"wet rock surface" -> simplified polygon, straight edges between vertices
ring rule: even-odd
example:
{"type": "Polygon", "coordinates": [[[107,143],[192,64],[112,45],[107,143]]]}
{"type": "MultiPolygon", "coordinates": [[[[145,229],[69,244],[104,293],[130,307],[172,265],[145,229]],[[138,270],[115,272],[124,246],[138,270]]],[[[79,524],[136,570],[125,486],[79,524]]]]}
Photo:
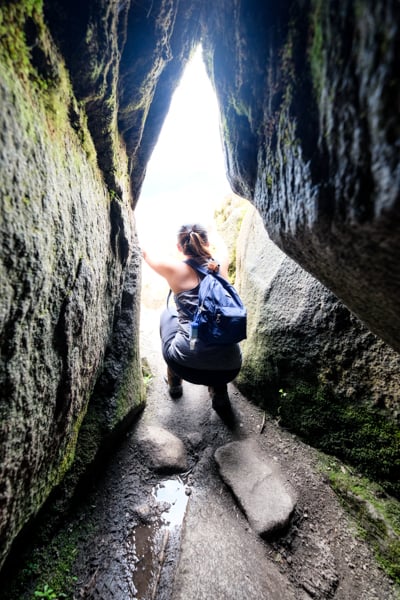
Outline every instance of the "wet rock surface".
{"type": "Polygon", "coordinates": [[[292,600],[296,599],[296,587],[274,561],[268,558],[267,549],[259,536],[250,528],[246,519],[234,501],[230,492],[219,479],[215,467],[212,449],[207,447],[199,461],[197,475],[201,478],[195,486],[189,504],[182,536],[180,554],[173,584],[171,598],[182,600],[189,598],[205,600],[209,598],[232,600],[271,598],[292,600]]]}

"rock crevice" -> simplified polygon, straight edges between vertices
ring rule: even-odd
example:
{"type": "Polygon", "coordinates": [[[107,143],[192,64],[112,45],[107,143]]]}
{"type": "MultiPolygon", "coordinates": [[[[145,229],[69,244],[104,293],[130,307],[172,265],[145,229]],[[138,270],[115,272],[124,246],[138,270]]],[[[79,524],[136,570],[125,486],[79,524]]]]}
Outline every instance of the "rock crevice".
{"type": "Polygon", "coordinates": [[[1,435],[0,507],[1,563],[17,533],[33,516],[73,463],[78,440],[95,430],[88,456],[94,456],[104,437],[134,415],[143,398],[138,342],[140,266],[133,214],[149,160],[179,78],[195,46],[202,41],[207,69],[218,96],[227,170],[232,187],[255,205],[273,242],[343,301],[371,330],[398,351],[400,347],[399,269],[399,99],[400,10],[398,0],[350,2],[287,0],[276,5],[248,0],[201,1],[145,0],[140,2],[48,0],[33,2],[22,0],[0,6],[0,102],[1,236],[0,295],[1,333],[1,435]]]}

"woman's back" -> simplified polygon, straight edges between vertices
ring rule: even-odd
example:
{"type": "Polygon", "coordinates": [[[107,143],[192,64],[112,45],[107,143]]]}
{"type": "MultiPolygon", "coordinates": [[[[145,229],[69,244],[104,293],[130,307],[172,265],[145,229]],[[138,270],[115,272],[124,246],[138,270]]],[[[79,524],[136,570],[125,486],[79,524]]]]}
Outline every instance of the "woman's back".
{"type": "Polygon", "coordinates": [[[207,231],[199,224],[183,225],[178,232],[178,248],[183,260],[169,259],[164,257],[158,258],[143,250],[143,257],[150,267],[166,279],[176,299],[177,311],[167,308],[161,315],[160,328],[163,356],[168,366],[168,380],[170,395],[175,398],[182,395],[181,379],[197,384],[209,386],[211,392],[213,408],[220,414],[231,411],[226,384],[235,378],[241,368],[241,352],[238,344],[212,345],[199,339],[194,345],[190,343],[191,330],[190,325],[198,305],[198,295],[201,274],[183,261],[190,259],[219,271],[226,279],[229,262],[228,254],[224,245],[217,254],[220,265],[212,257],[207,231]]]}

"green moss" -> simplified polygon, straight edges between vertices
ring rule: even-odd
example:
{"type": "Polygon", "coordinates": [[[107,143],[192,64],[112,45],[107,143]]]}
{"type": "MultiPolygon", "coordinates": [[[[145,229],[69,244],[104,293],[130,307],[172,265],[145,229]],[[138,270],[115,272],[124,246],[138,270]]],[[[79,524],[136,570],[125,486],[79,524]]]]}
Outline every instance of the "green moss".
{"type": "Polygon", "coordinates": [[[244,362],[236,381],[239,388],[243,393],[261,407],[266,408],[275,415],[278,407],[276,396],[273,391],[277,386],[278,382],[277,371],[277,356],[271,357],[265,350],[269,344],[268,336],[263,332],[259,331],[248,335],[252,343],[250,348],[247,341],[244,342],[244,362]]]}
{"type": "Polygon", "coordinates": [[[84,539],[92,531],[94,526],[90,515],[86,515],[85,520],[70,524],[67,530],[62,529],[55,533],[44,528],[40,533],[34,547],[29,548],[23,559],[23,563],[16,576],[11,578],[2,591],[2,600],[33,600],[35,591],[43,591],[46,585],[54,591],[57,598],[72,598],[76,580],[74,573],[74,564],[78,551],[80,540],[84,539]]]}
{"type": "Polygon", "coordinates": [[[73,491],[77,482],[81,477],[89,466],[94,461],[104,435],[103,415],[90,404],[88,410],[82,423],[79,427],[77,441],[75,451],[75,458],[72,471],[68,473],[65,483],[66,487],[73,491]]]}
{"type": "MultiPolygon", "coordinates": [[[[32,494],[33,499],[32,503],[34,515],[38,513],[52,492],[63,480],[74,462],[78,436],[81,425],[85,413],[83,410],[76,420],[73,425],[73,432],[68,438],[66,447],[62,447],[59,452],[59,460],[54,463],[39,487],[32,494]]],[[[24,514],[21,514],[21,518],[16,531],[21,531],[25,524],[24,514]]]]}
{"type": "MultiPolygon", "coordinates": [[[[37,132],[33,124],[37,121],[32,114],[38,116],[54,141],[58,140],[61,142],[72,133],[69,111],[72,107],[75,115],[74,130],[81,146],[90,162],[97,168],[96,152],[87,126],[87,122],[83,107],[79,106],[74,97],[68,73],[61,58],[57,53],[44,22],[42,0],[27,0],[19,2],[11,2],[0,8],[0,55],[1,75],[10,90],[14,90],[18,103],[20,122],[27,135],[36,136],[37,132]],[[29,46],[26,34],[27,25],[33,29],[36,41],[33,47],[29,46]],[[39,67],[33,54],[34,50],[40,56],[39,67]]],[[[81,155],[76,162],[81,163],[81,155]]]]}
{"type": "Polygon", "coordinates": [[[142,359],[142,372],[144,391],[145,397],[147,394],[147,392],[150,385],[154,378],[150,365],[146,357],[145,357],[143,358],[142,359]]]}
{"type": "Polygon", "coordinates": [[[229,250],[230,261],[228,272],[230,281],[234,284],[236,277],[236,250],[237,240],[245,214],[250,206],[249,202],[234,194],[232,194],[226,197],[222,205],[214,211],[214,217],[218,232],[220,233],[229,250]]]}
{"type": "Polygon", "coordinates": [[[31,50],[27,45],[25,30],[27,21],[29,18],[38,26],[38,32],[42,31],[44,27],[43,22],[43,0],[23,0],[18,2],[11,2],[4,4],[0,7],[0,59],[9,64],[17,75],[23,78],[28,78],[34,74],[34,70],[31,63],[31,50]]]}
{"type": "Polygon", "coordinates": [[[117,398],[117,405],[113,420],[112,427],[116,426],[135,408],[139,407],[144,401],[145,397],[145,393],[143,380],[140,376],[140,367],[138,362],[134,361],[125,371],[125,378],[121,384],[117,398]]]}
{"type": "Polygon", "coordinates": [[[52,487],[58,484],[62,480],[74,461],[77,444],[80,431],[84,418],[86,414],[86,402],[85,407],[81,412],[78,417],[73,424],[73,429],[72,433],[69,438],[68,443],[66,447],[63,451],[63,456],[59,467],[57,471],[57,475],[54,481],[52,487]]]}
{"type": "Polygon", "coordinates": [[[400,483],[397,476],[400,471],[400,432],[397,426],[385,413],[369,404],[357,405],[334,394],[328,385],[320,384],[313,385],[308,382],[298,382],[296,386],[288,387],[279,398],[279,413],[282,424],[299,434],[302,438],[321,450],[339,457],[352,465],[372,479],[381,483],[390,494],[400,497],[400,483]]]}
{"type": "Polygon", "coordinates": [[[321,457],[321,469],[328,479],[332,487],[338,495],[344,505],[355,518],[360,535],[371,545],[378,561],[387,574],[400,584],[400,502],[386,495],[381,487],[365,478],[353,474],[350,469],[331,457],[321,457]]]}

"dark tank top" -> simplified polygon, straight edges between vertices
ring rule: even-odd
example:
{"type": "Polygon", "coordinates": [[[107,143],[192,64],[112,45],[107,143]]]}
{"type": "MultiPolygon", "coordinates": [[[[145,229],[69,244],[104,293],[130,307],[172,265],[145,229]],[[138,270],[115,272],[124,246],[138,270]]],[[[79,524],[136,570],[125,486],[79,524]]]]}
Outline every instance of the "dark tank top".
{"type": "Polygon", "coordinates": [[[228,370],[240,368],[241,364],[241,352],[239,344],[215,345],[206,344],[199,339],[194,349],[190,349],[190,323],[196,311],[198,304],[198,298],[199,284],[191,289],[180,292],[174,296],[178,314],[178,329],[174,339],[171,343],[168,353],[173,360],[180,364],[193,368],[209,370],[228,370]]]}

